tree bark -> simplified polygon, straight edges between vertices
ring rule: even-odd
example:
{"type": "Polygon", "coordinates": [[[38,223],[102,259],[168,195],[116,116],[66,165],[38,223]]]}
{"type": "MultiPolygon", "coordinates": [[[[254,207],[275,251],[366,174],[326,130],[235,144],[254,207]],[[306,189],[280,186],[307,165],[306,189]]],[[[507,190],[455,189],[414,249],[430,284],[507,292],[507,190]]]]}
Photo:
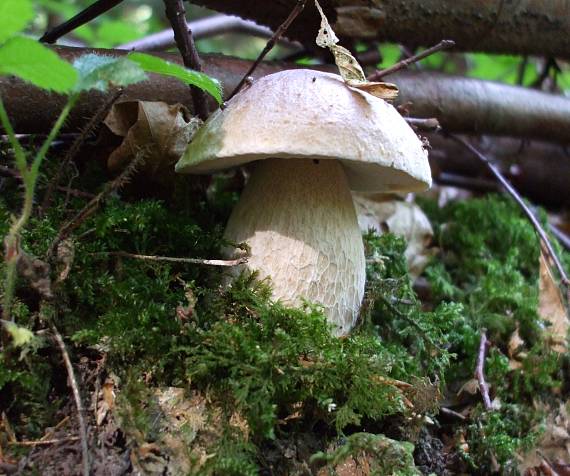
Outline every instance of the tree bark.
{"type": "MultiPolygon", "coordinates": [[[[436,117],[447,131],[457,133],[508,135],[568,144],[570,140],[570,99],[563,97],[525,88],[504,85],[492,82],[426,72],[400,72],[387,78],[399,86],[401,93],[397,103],[404,105],[413,117],[436,117]]],[[[65,98],[35,88],[11,77],[0,77],[0,93],[10,116],[18,133],[46,133],[65,102],[65,98]]],[[[185,85],[174,79],[151,75],[150,80],[126,88],[121,100],[134,99],[172,103],[180,102],[192,109],[185,85]]],[[[204,56],[204,71],[222,82],[226,94],[231,92],[251,63],[247,61],[220,56],[204,56]]],[[[67,131],[79,130],[94,113],[105,98],[102,92],[90,92],[83,96],[67,122],[67,131]]],[[[70,61],[83,53],[98,52],[103,54],[122,55],[128,52],[115,50],[98,50],[60,47],[55,49],[62,57],[70,61]]],[[[296,64],[264,62],[255,70],[254,78],[285,69],[298,68],[296,64]]],[[[166,59],[179,62],[179,55],[161,54],[166,59]]],[[[335,71],[334,67],[320,66],[321,70],[335,71]]]]}
{"type": "MultiPolygon", "coordinates": [[[[508,179],[522,195],[544,205],[558,207],[566,207],[570,205],[570,188],[567,181],[570,176],[570,151],[561,146],[537,141],[530,141],[512,138],[484,136],[468,138],[470,142],[496,164],[508,179]]],[[[457,174],[473,180],[476,185],[478,179],[487,179],[499,186],[489,173],[488,168],[461,145],[456,142],[436,134],[428,134],[431,148],[429,156],[435,180],[441,172],[457,174]]]]}
{"type": "MultiPolygon", "coordinates": [[[[456,41],[456,51],[477,51],[570,58],[570,0],[521,0],[517,1],[501,0],[491,1],[483,0],[322,0],[320,2],[337,34],[341,36],[360,39],[373,39],[403,43],[410,46],[431,46],[444,38],[456,41]]],[[[298,0],[277,0],[262,2],[255,0],[194,0],[194,2],[216,10],[238,15],[274,29],[284,20],[298,0]]],[[[289,38],[299,40],[312,46],[321,20],[313,4],[309,1],[305,10],[290,27],[287,34],[289,38]]]]}

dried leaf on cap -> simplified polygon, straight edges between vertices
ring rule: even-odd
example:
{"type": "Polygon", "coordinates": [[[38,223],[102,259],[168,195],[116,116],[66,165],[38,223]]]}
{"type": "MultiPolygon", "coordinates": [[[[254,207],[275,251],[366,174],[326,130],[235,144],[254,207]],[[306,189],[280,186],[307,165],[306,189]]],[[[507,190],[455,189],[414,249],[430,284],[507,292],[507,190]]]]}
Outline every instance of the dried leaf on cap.
{"type": "Polygon", "coordinates": [[[315,4],[321,16],[321,25],[316,40],[316,44],[323,48],[329,48],[334,57],[341,76],[348,86],[355,88],[385,100],[392,100],[396,98],[398,94],[398,90],[397,86],[391,83],[377,82],[368,82],[362,68],[356,59],[348,49],[338,45],[339,40],[329,23],[319,3],[315,0],[315,4]]]}

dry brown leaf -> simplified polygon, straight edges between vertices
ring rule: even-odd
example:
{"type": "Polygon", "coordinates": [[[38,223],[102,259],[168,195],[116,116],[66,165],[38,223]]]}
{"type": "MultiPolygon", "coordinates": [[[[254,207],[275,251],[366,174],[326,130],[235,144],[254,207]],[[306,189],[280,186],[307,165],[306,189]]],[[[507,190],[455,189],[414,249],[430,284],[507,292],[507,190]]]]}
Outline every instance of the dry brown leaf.
{"type": "Polygon", "coordinates": [[[124,168],[135,156],[139,151],[144,150],[145,161],[143,167],[146,176],[160,182],[169,183],[174,173],[174,164],[179,159],[194,134],[201,124],[200,120],[191,116],[188,110],[181,104],[171,105],[161,102],[129,101],[115,104],[104,121],[106,125],[114,134],[125,138],[120,146],[112,152],[108,160],[109,169],[115,171],[124,168]]]}
{"type": "Polygon", "coordinates": [[[477,379],[473,378],[465,382],[457,393],[457,395],[459,395],[464,392],[466,392],[472,395],[478,394],[479,390],[479,383],[477,379]]]}
{"type": "Polygon", "coordinates": [[[356,59],[348,49],[338,45],[339,40],[329,23],[318,1],[319,0],[315,0],[315,4],[321,16],[321,25],[316,40],[316,44],[323,48],[328,48],[333,55],[341,76],[348,86],[370,94],[385,100],[392,100],[396,98],[398,94],[398,89],[396,85],[390,83],[378,82],[371,82],[367,81],[364,71],[356,59]]]}
{"type": "Polygon", "coordinates": [[[393,100],[397,98],[399,91],[398,87],[394,83],[378,82],[368,82],[370,81],[361,82],[353,80],[348,80],[347,84],[352,87],[368,93],[379,98],[386,100],[393,100]]]}
{"type": "Polygon", "coordinates": [[[107,378],[102,386],[100,396],[97,407],[96,418],[97,426],[101,426],[106,419],[110,411],[114,409],[116,396],[115,391],[115,381],[111,378],[107,378]]]}
{"type": "Polygon", "coordinates": [[[541,428],[542,432],[542,436],[535,446],[525,454],[518,455],[519,461],[518,469],[521,474],[546,474],[543,470],[543,464],[546,458],[551,466],[555,467],[558,474],[566,474],[570,460],[570,419],[568,410],[570,402],[561,403],[558,408],[550,409],[546,408],[545,411],[549,410],[549,415],[545,423],[541,428]]]}
{"type": "Polygon", "coordinates": [[[71,270],[73,263],[75,255],[75,246],[73,241],[71,238],[67,238],[59,243],[57,247],[57,256],[58,273],[57,282],[60,283],[66,280],[71,270]]]}
{"type": "Polygon", "coordinates": [[[508,344],[509,368],[513,370],[515,369],[519,369],[522,367],[522,363],[518,357],[520,357],[520,350],[525,344],[524,340],[520,337],[518,324],[515,330],[510,337],[508,344]]]}
{"type": "Polygon", "coordinates": [[[549,266],[544,253],[541,253],[540,259],[539,278],[539,306],[538,310],[539,314],[543,319],[551,324],[547,330],[548,340],[552,350],[561,353],[565,353],[567,349],[567,336],[569,325],[569,320],[563,298],[559,288],[549,266]]]}

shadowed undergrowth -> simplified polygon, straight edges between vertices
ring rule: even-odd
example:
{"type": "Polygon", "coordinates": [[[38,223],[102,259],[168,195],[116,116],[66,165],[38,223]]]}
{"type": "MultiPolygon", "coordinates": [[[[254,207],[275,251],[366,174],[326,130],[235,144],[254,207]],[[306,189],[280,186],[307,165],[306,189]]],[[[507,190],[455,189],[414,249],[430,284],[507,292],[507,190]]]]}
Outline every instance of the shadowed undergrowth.
{"type": "MultiPolygon", "coordinates": [[[[179,201],[139,200],[131,192],[113,196],[78,228],[51,266],[52,300],[41,299],[33,287],[33,279],[19,278],[14,315],[17,323],[37,334],[25,347],[9,346],[1,355],[0,404],[18,440],[36,439],[57,422],[69,394],[60,358],[44,330],[53,321],[66,338],[73,362],[104,356],[105,365],[82,389],[87,402],[99,383],[112,374],[118,396],[113,413],[123,438],[118,444],[140,455],[143,447],[154,442],[158,452],[168,452],[152,403],[160,389],[179,388],[188,399],[201,402],[203,426],[187,423],[185,459],[188,471],[203,474],[258,474],[259,469],[279,474],[301,474],[309,470],[332,475],[340,460],[385,456],[378,474],[415,474],[419,471],[441,473],[443,467],[417,458],[429,439],[439,441],[439,459],[449,468],[487,475],[495,463],[505,472],[516,469],[515,453],[531,446],[538,438],[544,413],[537,410],[536,401],[551,402],[567,385],[565,357],[550,350],[541,335],[544,324],[537,314],[538,244],[533,231],[512,203],[498,197],[451,204],[440,210],[431,201],[424,204],[435,228],[437,251],[426,272],[432,297],[421,304],[407,275],[404,241],[391,235],[367,234],[368,278],[366,303],[358,327],[347,339],[332,338],[320,308],[308,302],[302,309],[291,309],[270,300],[270,284],[244,274],[230,289],[221,287],[223,270],[194,265],[152,262],[115,256],[108,253],[120,251],[149,255],[214,258],[220,256],[222,226],[235,197],[216,186],[212,194],[198,193],[191,207],[182,207],[179,201]],[[491,343],[485,369],[497,407],[492,413],[483,410],[478,394],[456,393],[473,378],[480,330],[485,328],[491,343]],[[518,330],[525,356],[515,369],[510,364],[509,339],[518,330]],[[439,406],[468,410],[466,421],[449,421],[439,411],[439,406]],[[412,464],[413,446],[404,442],[416,444],[416,469],[412,464]]],[[[43,218],[34,217],[23,237],[23,248],[30,256],[43,257],[62,226],[86,201],[61,194],[43,218]]],[[[10,213],[17,207],[15,185],[0,198],[0,234],[5,234],[10,213]]],[[[94,192],[100,186],[92,175],[83,185],[94,192]]],[[[15,456],[26,453],[16,447],[15,456]]]]}

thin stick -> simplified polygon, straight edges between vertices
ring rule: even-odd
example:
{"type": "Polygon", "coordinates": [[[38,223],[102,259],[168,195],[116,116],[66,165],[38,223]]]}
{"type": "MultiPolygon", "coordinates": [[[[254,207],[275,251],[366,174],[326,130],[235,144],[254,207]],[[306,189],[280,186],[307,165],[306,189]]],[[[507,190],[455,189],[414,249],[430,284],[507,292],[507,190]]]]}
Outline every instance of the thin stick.
{"type": "Polygon", "coordinates": [[[436,132],[442,129],[437,118],[423,118],[407,117],[403,117],[409,125],[418,130],[425,132],[436,132]]]}
{"type": "Polygon", "coordinates": [[[420,53],[400,61],[388,68],[383,70],[379,70],[367,77],[368,81],[377,81],[386,76],[402,69],[406,68],[412,64],[421,60],[437,52],[451,47],[455,45],[454,40],[443,40],[436,45],[425,50],[420,53]]]}
{"type": "Polygon", "coordinates": [[[31,441],[23,441],[9,442],[8,445],[13,446],[35,447],[36,446],[49,445],[67,442],[77,441],[81,439],[78,437],[66,437],[68,438],[56,439],[51,439],[31,441]]]}
{"type": "Polygon", "coordinates": [[[446,407],[440,407],[440,412],[447,415],[458,419],[463,421],[466,420],[466,417],[460,413],[457,412],[446,407]]]}
{"type": "Polygon", "coordinates": [[[124,0],[98,0],[64,23],[59,25],[46,33],[40,38],[40,42],[53,43],[59,39],[62,36],[85,24],[121,3],[124,0]]]}
{"type": "Polygon", "coordinates": [[[446,134],[452,139],[461,144],[471,152],[481,161],[486,164],[489,169],[496,178],[521,208],[534,227],[542,242],[544,248],[554,264],[560,276],[560,284],[565,292],[568,304],[570,301],[570,281],[561,262],[555,252],[546,233],[534,214],[526,204],[519,194],[490,160],[478,150],[462,138],[451,134],[446,134]]]}
{"type": "Polygon", "coordinates": [[[203,259],[193,258],[183,258],[135,254],[121,251],[97,253],[95,254],[103,254],[138,259],[150,261],[194,264],[215,266],[228,267],[236,266],[247,262],[247,257],[243,257],[238,259],[230,260],[203,259]]]}
{"type": "MultiPolygon", "coordinates": [[[[175,41],[183,60],[185,66],[199,72],[202,71],[201,61],[194,42],[192,31],[188,28],[186,20],[186,12],[182,0],[164,0],[166,16],[169,20],[173,30],[175,41]]],[[[194,107],[197,114],[202,120],[206,120],[208,116],[208,107],[206,93],[198,87],[191,86],[191,91],[194,107]]]]}
{"type": "MultiPolygon", "coordinates": [[[[87,429],[83,414],[83,406],[77,382],[75,376],[71,361],[68,354],[62,336],[53,324],[52,329],[55,340],[61,352],[67,372],[70,386],[72,390],[77,412],[80,433],[82,452],[83,476],[89,476],[90,472],[89,455],[87,429]]],[[[42,444],[47,444],[46,441],[51,441],[46,439],[42,444]]]]}
{"type": "Polygon", "coordinates": [[[64,170],[75,157],[87,139],[87,138],[102,121],[112,106],[118,99],[124,90],[119,89],[112,94],[109,95],[76,138],[60,163],[56,173],[50,182],[44,197],[40,210],[40,216],[46,211],[50,204],[53,193],[55,189],[58,185],[64,170]]]}
{"type": "Polygon", "coordinates": [[[269,53],[281,36],[283,36],[291,24],[304,8],[307,0],[297,0],[297,3],[287,18],[277,29],[273,35],[269,40],[260,54],[245,74],[227,99],[228,101],[237,94],[267,54],[269,53]]]}
{"type": "Polygon", "coordinates": [[[480,341],[476,364],[475,375],[479,385],[479,389],[483,399],[484,406],[486,410],[492,410],[492,406],[491,401],[489,395],[489,388],[484,375],[484,366],[486,355],[486,351],[488,344],[487,338],[485,330],[482,330],[480,336],[480,341]]]}

